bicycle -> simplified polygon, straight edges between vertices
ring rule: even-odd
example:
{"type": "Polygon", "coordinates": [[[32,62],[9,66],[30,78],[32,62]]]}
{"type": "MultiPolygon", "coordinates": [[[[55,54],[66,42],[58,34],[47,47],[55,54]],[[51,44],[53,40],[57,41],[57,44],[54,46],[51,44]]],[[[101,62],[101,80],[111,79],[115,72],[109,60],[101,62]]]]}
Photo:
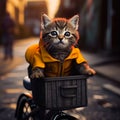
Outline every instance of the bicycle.
{"type": "Polygon", "coordinates": [[[55,77],[46,78],[38,79],[31,80],[29,77],[25,77],[23,80],[23,84],[25,88],[31,92],[22,93],[19,97],[17,103],[16,111],[15,116],[17,120],[76,120],[78,119],[74,117],[63,112],[63,110],[68,110],[74,108],[80,107],[87,106],[87,80],[88,76],[86,75],[75,75],[75,76],[55,77]]]}

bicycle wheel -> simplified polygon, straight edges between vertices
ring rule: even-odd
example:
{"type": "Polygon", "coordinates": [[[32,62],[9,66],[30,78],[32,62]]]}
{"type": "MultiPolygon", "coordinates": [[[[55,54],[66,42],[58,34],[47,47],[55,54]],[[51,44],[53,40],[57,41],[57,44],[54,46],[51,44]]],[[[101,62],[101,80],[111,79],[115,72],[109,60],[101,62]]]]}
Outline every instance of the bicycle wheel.
{"type": "Polygon", "coordinates": [[[33,108],[31,107],[35,104],[32,103],[32,99],[30,97],[26,96],[22,96],[20,99],[17,108],[18,106],[17,110],[18,108],[17,113],[17,117],[16,115],[17,120],[39,120],[34,116],[29,114],[32,112],[33,108]]]}
{"type": "Polygon", "coordinates": [[[77,120],[77,119],[73,117],[62,112],[55,112],[57,113],[53,115],[50,120],[77,120]]]}
{"type": "Polygon", "coordinates": [[[46,115],[45,120],[53,120],[54,116],[60,112],[57,110],[50,110],[46,115]]]}

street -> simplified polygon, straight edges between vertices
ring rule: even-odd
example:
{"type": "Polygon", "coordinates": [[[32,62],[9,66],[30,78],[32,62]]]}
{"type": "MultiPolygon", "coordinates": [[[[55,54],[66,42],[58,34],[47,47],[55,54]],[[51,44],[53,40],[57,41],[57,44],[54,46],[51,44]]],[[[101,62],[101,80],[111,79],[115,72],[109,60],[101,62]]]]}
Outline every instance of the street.
{"type": "MultiPolygon", "coordinates": [[[[107,84],[117,84],[112,81],[109,81],[109,79],[101,77],[97,75],[94,76],[89,78],[87,82],[88,82],[88,106],[84,108],[78,108],[67,111],[69,113],[78,117],[78,119],[83,120],[120,120],[120,98],[118,95],[106,90],[103,86],[107,84]]],[[[14,116],[16,105],[17,99],[22,92],[26,92],[26,91],[22,84],[22,80],[27,74],[27,68],[28,64],[27,63],[24,59],[24,53],[26,49],[29,45],[34,43],[37,42],[37,38],[34,42],[33,40],[27,41],[22,41],[15,44],[15,49],[14,47],[15,55],[15,56],[20,57],[23,59],[23,62],[17,66],[7,73],[1,76],[0,79],[0,120],[15,120],[14,116]]]]}

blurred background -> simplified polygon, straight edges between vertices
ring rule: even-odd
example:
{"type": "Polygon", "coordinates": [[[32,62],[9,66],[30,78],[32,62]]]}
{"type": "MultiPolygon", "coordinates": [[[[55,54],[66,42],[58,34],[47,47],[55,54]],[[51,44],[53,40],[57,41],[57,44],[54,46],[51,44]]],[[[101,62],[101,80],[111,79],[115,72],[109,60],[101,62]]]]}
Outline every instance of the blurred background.
{"type": "Polygon", "coordinates": [[[22,82],[25,75],[27,75],[27,70],[28,64],[25,60],[25,56],[24,56],[26,49],[32,44],[39,42],[40,24],[41,16],[44,12],[51,18],[58,17],[62,17],[69,18],[76,14],[80,16],[80,24],[79,28],[80,38],[78,45],[87,61],[88,61],[89,65],[95,69],[97,73],[94,77],[88,79],[88,106],[83,108],[77,108],[69,111],[72,115],[74,112],[76,117],[77,116],[80,118],[77,120],[120,120],[120,34],[119,30],[120,26],[120,0],[0,0],[0,120],[15,120],[14,116],[16,107],[17,100],[20,94],[27,91],[24,87],[22,82]]]}
{"type": "MultiPolygon", "coordinates": [[[[120,39],[119,32],[118,28],[120,27],[119,19],[120,21],[120,14],[119,7],[120,1],[118,0],[0,0],[0,26],[1,26],[3,19],[5,15],[5,11],[9,11],[9,12],[11,16],[14,20],[16,24],[15,31],[15,38],[18,39],[24,38],[32,36],[39,36],[40,28],[40,22],[41,14],[45,13],[49,15],[51,18],[58,17],[64,17],[69,18],[76,14],[80,14],[80,29],[79,29],[81,37],[80,43],[80,47],[84,49],[86,48],[90,50],[91,51],[111,53],[118,55],[120,52],[120,39]]],[[[2,27],[0,27],[0,39],[1,41],[2,31],[2,27]]]]}

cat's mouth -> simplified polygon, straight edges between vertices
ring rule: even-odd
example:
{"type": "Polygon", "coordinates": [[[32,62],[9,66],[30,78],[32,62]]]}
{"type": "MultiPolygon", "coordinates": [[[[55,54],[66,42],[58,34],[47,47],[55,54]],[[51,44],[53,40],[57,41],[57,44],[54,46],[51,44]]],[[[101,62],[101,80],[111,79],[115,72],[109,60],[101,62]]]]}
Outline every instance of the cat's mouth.
{"type": "Polygon", "coordinates": [[[66,44],[62,41],[60,41],[54,44],[58,45],[60,44],[64,45],[66,44]]]}
{"type": "Polygon", "coordinates": [[[69,47],[63,42],[59,42],[54,46],[58,49],[66,49],[66,47],[69,47]]]}
{"type": "Polygon", "coordinates": [[[64,46],[64,42],[63,41],[59,41],[58,44],[63,44],[64,46]]]}
{"type": "Polygon", "coordinates": [[[60,41],[56,41],[54,44],[54,47],[61,49],[66,49],[64,48],[68,47],[68,42],[63,40],[58,40],[60,41]]]}

